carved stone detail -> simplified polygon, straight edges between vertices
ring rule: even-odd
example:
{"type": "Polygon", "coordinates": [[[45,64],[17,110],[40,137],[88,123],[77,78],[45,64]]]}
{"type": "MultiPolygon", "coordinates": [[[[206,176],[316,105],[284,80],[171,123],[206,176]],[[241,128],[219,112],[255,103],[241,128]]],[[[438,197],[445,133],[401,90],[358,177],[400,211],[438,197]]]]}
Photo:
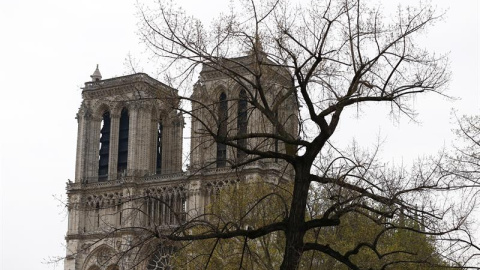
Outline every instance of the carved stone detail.
{"type": "Polygon", "coordinates": [[[107,207],[118,205],[122,203],[123,196],[123,192],[108,192],[110,193],[95,194],[91,194],[86,196],[85,201],[85,203],[88,207],[93,208],[98,207],[102,208],[107,207]]]}

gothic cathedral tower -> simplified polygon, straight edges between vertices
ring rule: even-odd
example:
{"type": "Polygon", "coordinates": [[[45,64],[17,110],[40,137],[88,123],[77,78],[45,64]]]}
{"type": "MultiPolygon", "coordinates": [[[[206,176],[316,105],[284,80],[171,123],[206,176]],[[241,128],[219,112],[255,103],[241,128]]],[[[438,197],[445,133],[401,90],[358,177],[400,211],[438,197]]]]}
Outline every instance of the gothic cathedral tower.
{"type": "Polygon", "coordinates": [[[122,228],[131,228],[151,222],[132,209],[143,209],[147,206],[135,199],[143,197],[148,191],[162,193],[168,201],[168,207],[164,207],[163,211],[171,212],[171,220],[163,220],[164,225],[181,222],[173,217],[173,212],[184,212],[186,194],[182,186],[164,185],[162,191],[149,186],[165,177],[168,182],[182,174],[182,150],[183,116],[175,110],[179,102],[176,91],[143,73],[103,80],[97,67],[90,82],[85,83],[82,93],[83,101],[77,115],[78,125],[78,133],[75,182],[67,185],[68,197],[69,222],[67,236],[67,255],[64,268],[69,270],[84,269],[130,269],[129,260],[120,260],[114,256],[127,247],[137,233],[132,230],[122,230],[122,228]]]}
{"type": "MultiPolygon", "coordinates": [[[[258,109],[253,106],[256,91],[227,75],[214,66],[204,66],[190,98],[192,109],[188,112],[191,120],[190,160],[186,170],[182,170],[183,163],[182,152],[184,119],[179,109],[180,99],[176,90],[142,73],[103,80],[97,66],[90,82],[85,83],[82,93],[82,104],[77,115],[78,129],[75,181],[67,183],[68,207],[67,255],[65,259],[65,270],[94,270],[145,269],[150,270],[171,269],[169,258],[176,244],[159,239],[159,232],[167,233],[206,212],[214,197],[222,187],[260,180],[275,183],[291,179],[287,164],[273,158],[257,159],[249,148],[273,153],[293,151],[272,136],[266,139],[248,138],[248,134],[275,134],[277,130],[258,109]],[[227,143],[225,138],[232,137],[236,147],[227,143]]],[[[289,82],[282,79],[282,71],[269,68],[265,73],[266,80],[264,101],[273,104],[280,98],[273,115],[292,137],[298,136],[297,132],[298,107],[289,82]]],[[[230,59],[231,69],[241,75],[249,72],[240,68],[251,66],[252,55],[230,59]]]]}

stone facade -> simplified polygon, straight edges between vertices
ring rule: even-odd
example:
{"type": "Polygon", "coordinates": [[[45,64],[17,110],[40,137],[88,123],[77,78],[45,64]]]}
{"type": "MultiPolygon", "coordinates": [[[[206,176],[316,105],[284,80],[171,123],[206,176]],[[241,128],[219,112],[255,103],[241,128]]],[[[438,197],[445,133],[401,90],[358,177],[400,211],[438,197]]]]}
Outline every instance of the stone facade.
{"type": "MultiPolygon", "coordinates": [[[[86,82],[82,93],[83,101],[77,115],[78,131],[75,182],[67,183],[68,207],[67,255],[65,261],[65,270],[167,269],[168,256],[172,251],[172,246],[155,240],[154,234],[156,230],[169,231],[189,219],[203,213],[211,198],[221,187],[246,181],[263,181],[278,182],[289,178],[283,163],[273,160],[241,164],[248,158],[233,147],[217,144],[211,135],[224,128],[229,136],[255,132],[275,132],[274,128],[259,111],[248,105],[239,105],[244,98],[241,85],[212,67],[205,67],[194,87],[192,99],[200,102],[192,102],[192,126],[190,148],[190,163],[186,170],[182,170],[182,151],[184,119],[178,108],[180,101],[177,91],[143,73],[103,80],[97,67],[91,82],[86,82]],[[218,119],[208,111],[221,112],[222,108],[228,110],[218,119]]],[[[291,134],[296,134],[297,106],[293,97],[286,97],[291,100],[278,108],[278,117],[291,134]]],[[[288,147],[273,139],[238,139],[240,146],[277,151],[288,151],[288,147]]],[[[273,103],[280,93],[288,91],[288,83],[281,80],[281,72],[271,70],[271,83],[267,87],[267,99],[273,103]]],[[[248,65],[248,56],[236,60],[248,65]]]]}

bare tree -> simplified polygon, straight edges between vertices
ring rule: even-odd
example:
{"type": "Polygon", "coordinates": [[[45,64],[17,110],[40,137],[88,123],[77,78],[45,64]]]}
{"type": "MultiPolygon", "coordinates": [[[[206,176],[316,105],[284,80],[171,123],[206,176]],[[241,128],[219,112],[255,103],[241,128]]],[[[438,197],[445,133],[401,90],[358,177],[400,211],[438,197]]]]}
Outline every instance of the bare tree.
{"type": "MultiPolygon", "coordinates": [[[[379,103],[390,104],[392,114],[414,119],[415,112],[411,102],[416,95],[443,94],[449,78],[448,59],[423,50],[416,41],[416,37],[441,18],[430,6],[399,8],[394,17],[386,17],[380,8],[374,8],[358,1],[313,1],[309,4],[293,4],[286,0],[252,1],[234,3],[231,12],[216,19],[210,28],[171,5],[160,1],[157,9],[142,8],[140,13],[143,24],[140,30],[143,40],[155,55],[169,84],[175,88],[186,88],[198,76],[193,92],[186,91],[182,98],[183,107],[173,108],[192,118],[192,152],[201,162],[189,165],[193,173],[209,167],[229,167],[241,174],[245,166],[275,161],[278,182],[269,182],[270,187],[264,192],[253,192],[238,209],[225,213],[221,198],[212,193],[211,208],[184,214],[185,182],[173,188],[182,196],[164,198],[155,194],[155,188],[145,188],[142,194],[120,193],[102,200],[103,207],[94,196],[87,197],[84,211],[93,214],[91,227],[98,230],[105,221],[104,240],[129,230],[128,243],[115,243],[123,253],[115,254],[109,249],[98,247],[97,258],[103,258],[106,266],[113,259],[120,261],[131,252],[136,252],[136,267],[153,256],[158,258],[150,269],[157,269],[174,249],[163,245],[160,253],[153,239],[183,243],[185,249],[196,241],[211,241],[203,268],[208,268],[220,242],[232,240],[239,247],[233,255],[240,268],[254,268],[254,262],[268,257],[269,244],[274,238],[277,254],[270,256],[271,263],[262,264],[265,269],[282,269],[315,268],[329,261],[331,265],[354,269],[374,268],[378,269],[432,267],[475,268],[479,248],[471,241],[468,218],[478,196],[478,171],[458,170],[464,165],[479,161],[476,152],[460,151],[454,163],[443,155],[435,159],[419,160],[411,169],[386,167],[376,153],[354,145],[346,149],[330,141],[347,110],[379,103]],[[235,97],[210,98],[207,85],[214,76],[239,92],[235,97]],[[428,251],[427,257],[417,249],[409,249],[407,245],[389,245],[385,243],[404,233],[411,234],[405,239],[424,238],[428,251]],[[344,233],[348,226],[351,237],[330,237],[331,233],[344,233]],[[245,124],[251,120],[262,128],[247,130],[245,124]],[[169,214],[162,217],[155,216],[158,209],[169,214]],[[360,258],[375,258],[375,263],[366,263],[360,258]],[[211,153],[216,146],[216,159],[210,159],[211,153]]],[[[461,134],[478,146],[475,130],[462,125],[461,134]]],[[[70,207],[78,207],[71,198],[70,207]]]]}
{"type": "MultiPolygon", "coordinates": [[[[304,253],[326,254],[353,270],[361,268],[354,258],[361,249],[369,249],[380,258],[390,255],[381,252],[377,245],[381,236],[390,230],[399,229],[431,236],[439,241],[444,240],[452,245],[439,244],[441,255],[453,260],[455,254],[474,247],[467,235],[455,234],[465,230],[466,218],[472,202],[463,211],[453,202],[437,200],[451,190],[451,182],[455,182],[455,189],[469,192],[469,199],[473,198],[472,190],[476,185],[469,185],[469,177],[459,178],[442,170],[441,161],[419,161],[411,171],[384,168],[374,154],[361,154],[356,147],[342,151],[330,141],[340,123],[342,114],[349,109],[377,103],[389,103],[393,114],[414,118],[415,112],[411,102],[416,95],[443,94],[449,75],[447,58],[422,50],[415,38],[442,17],[429,6],[399,8],[394,17],[387,17],[380,8],[372,7],[359,1],[313,1],[308,4],[293,4],[288,1],[272,0],[268,1],[239,1],[229,14],[222,15],[208,28],[179,9],[161,1],[156,9],[141,9],[143,24],[141,32],[144,41],[158,59],[171,82],[177,87],[185,86],[203,69],[217,72],[245,90],[250,114],[260,114],[267,123],[273,127],[270,131],[244,133],[223,131],[222,122],[234,121],[235,117],[219,118],[217,112],[218,103],[209,103],[197,95],[182,98],[192,104],[192,109],[182,108],[183,112],[203,127],[191,136],[209,138],[211,144],[223,144],[244,153],[247,158],[230,162],[233,168],[263,160],[280,160],[293,169],[293,186],[288,208],[282,219],[253,229],[238,228],[233,230],[212,227],[210,231],[195,235],[192,229],[204,222],[195,219],[171,233],[162,236],[175,241],[242,237],[253,240],[279,231],[286,235],[281,269],[297,269],[304,253]],[[363,215],[386,227],[373,242],[358,243],[347,250],[337,250],[330,242],[314,241],[305,236],[316,230],[339,226],[343,217],[352,213],[363,215]],[[326,194],[322,208],[313,214],[307,210],[313,185],[326,194]],[[294,99],[300,110],[282,118],[278,113],[279,108],[287,106],[294,99]],[[409,224],[390,222],[404,216],[415,222],[409,224]],[[278,81],[281,89],[272,97],[272,80],[278,81]],[[278,141],[285,147],[280,151],[274,151],[271,146],[278,141]],[[298,128],[288,129],[288,118],[296,123],[298,128]],[[195,110],[202,110],[203,117],[199,117],[195,110]],[[256,143],[244,144],[242,140],[256,143]]],[[[384,263],[383,268],[409,261],[384,263]]],[[[456,260],[451,266],[469,267],[456,260]]],[[[199,86],[204,82],[200,72],[199,86]]]]}
{"type": "Polygon", "coordinates": [[[457,118],[459,124],[458,128],[454,131],[458,140],[454,148],[454,153],[450,156],[451,164],[450,169],[472,185],[477,185],[480,180],[480,116],[464,116],[459,119],[457,118]]]}

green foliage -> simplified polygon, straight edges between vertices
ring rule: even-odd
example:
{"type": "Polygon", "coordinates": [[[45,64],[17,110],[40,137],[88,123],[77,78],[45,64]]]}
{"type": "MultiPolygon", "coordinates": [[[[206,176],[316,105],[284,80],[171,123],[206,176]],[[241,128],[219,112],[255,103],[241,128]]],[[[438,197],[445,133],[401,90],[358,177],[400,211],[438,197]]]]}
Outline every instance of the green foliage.
{"type": "MultiPolygon", "coordinates": [[[[206,209],[205,223],[197,225],[192,229],[192,234],[199,235],[206,234],[218,231],[225,232],[239,230],[253,230],[262,226],[283,221],[287,213],[291,195],[289,186],[257,181],[225,187],[218,192],[206,209]]],[[[245,269],[278,269],[282,261],[284,246],[284,233],[277,231],[262,237],[251,239],[243,237],[235,237],[227,239],[212,239],[184,242],[182,248],[175,254],[174,263],[178,268],[201,269],[239,269],[240,264],[245,269]]]]}
{"type": "MultiPolygon", "coordinates": [[[[339,226],[317,228],[307,231],[303,242],[317,243],[327,245],[342,254],[353,250],[361,243],[365,243],[357,252],[351,256],[351,260],[362,269],[392,269],[432,269],[445,268],[446,264],[437,256],[434,239],[422,233],[419,224],[402,216],[396,220],[380,223],[376,217],[370,217],[359,212],[351,211],[341,217],[339,226]]],[[[253,230],[262,226],[282,221],[286,215],[291,195],[290,185],[276,185],[259,181],[222,188],[207,208],[206,222],[192,228],[192,234],[199,235],[212,233],[216,230],[223,232],[242,230],[253,230]]],[[[203,269],[279,269],[285,247],[285,235],[281,230],[252,240],[239,236],[226,239],[212,239],[184,242],[182,248],[175,254],[174,263],[178,268],[203,269]]],[[[308,251],[303,253],[299,269],[349,269],[344,264],[326,254],[316,251],[308,251]]],[[[325,200],[310,200],[308,213],[320,212],[329,201],[325,200]]]]}
{"type": "MultiPolygon", "coordinates": [[[[356,212],[349,212],[341,218],[340,225],[335,227],[319,228],[309,231],[305,237],[306,241],[327,244],[332,248],[342,254],[355,250],[361,244],[363,244],[355,255],[352,255],[351,260],[361,269],[381,269],[386,265],[385,269],[438,269],[441,265],[444,269],[445,264],[436,253],[434,239],[420,232],[419,226],[412,221],[400,220],[386,224],[379,224],[376,219],[356,212]]],[[[302,262],[303,269],[349,269],[337,260],[323,253],[310,251],[303,253],[302,262]]]]}

